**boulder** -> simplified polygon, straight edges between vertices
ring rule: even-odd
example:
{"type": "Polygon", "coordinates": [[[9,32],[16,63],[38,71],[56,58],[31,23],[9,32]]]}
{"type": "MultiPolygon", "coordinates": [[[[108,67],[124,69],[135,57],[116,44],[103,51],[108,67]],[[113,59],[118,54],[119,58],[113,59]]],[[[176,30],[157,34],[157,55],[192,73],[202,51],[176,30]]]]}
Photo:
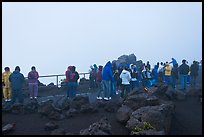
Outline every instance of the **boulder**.
{"type": "Polygon", "coordinates": [[[106,117],[102,117],[104,118],[101,118],[98,122],[94,123],[91,125],[90,125],[88,129],[84,129],[80,130],[80,135],[111,135],[111,127],[110,123],[109,123],[107,118],[106,117]]]}
{"type": "Polygon", "coordinates": [[[80,113],[94,113],[98,112],[98,110],[95,105],[91,104],[84,104],[86,105],[82,105],[80,111],[80,113]]]}
{"type": "Polygon", "coordinates": [[[45,124],[45,128],[43,129],[48,130],[53,130],[58,128],[59,127],[56,123],[51,121],[52,122],[49,122],[45,124]]]}
{"type": "Polygon", "coordinates": [[[79,109],[80,111],[81,106],[87,104],[89,104],[89,97],[84,95],[81,95],[74,97],[70,104],[71,109],[72,108],[79,109]]]}
{"type": "Polygon", "coordinates": [[[60,113],[55,111],[51,111],[51,112],[48,116],[49,119],[57,120],[61,120],[64,119],[64,115],[60,113]]]}
{"type": "Polygon", "coordinates": [[[12,132],[16,129],[16,124],[14,123],[10,123],[2,127],[2,134],[6,134],[12,132]]]}
{"type": "Polygon", "coordinates": [[[132,130],[136,127],[140,127],[144,122],[147,122],[151,124],[153,128],[157,130],[157,131],[161,131],[164,130],[165,134],[168,134],[170,130],[172,116],[174,112],[174,104],[171,102],[167,102],[169,103],[159,105],[157,106],[150,106],[142,107],[136,110],[131,114],[130,118],[127,122],[126,127],[131,130],[132,130]]]}
{"type": "Polygon", "coordinates": [[[16,114],[20,114],[24,113],[24,105],[20,103],[16,103],[14,104],[13,104],[11,109],[12,113],[16,114]]]}
{"type": "Polygon", "coordinates": [[[53,100],[48,100],[44,102],[42,102],[40,103],[38,109],[38,113],[40,113],[42,115],[48,116],[54,109],[53,104],[53,100]]]}
{"type": "Polygon", "coordinates": [[[72,117],[79,113],[79,111],[73,108],[70,108],[69,110],[65,112],[65,116],[68,118],[72,117]]]}
{"type": "Polygon", "coordinates": [[[52,131],[51,131],[50,135],[65,135],[65,133],[66,133],[64,129],[56,129],[52,131]]]}
{"type": "Polygon", "coordinates": [[[125,105],[121,105],[123,106],[121,107],[117,110],[116,115],[117,120],[121,123],[125,123],[129,120],[130,116],[133,111],[132,109],[125,105]]]}
{"type": "Polygon", "coordinates": [[[159,131],[152,129],[148,130],[144,130],[137,132],[131,132],[131,135],[165,135],[165,133],[162,129],[162,131],[159,131]]]}

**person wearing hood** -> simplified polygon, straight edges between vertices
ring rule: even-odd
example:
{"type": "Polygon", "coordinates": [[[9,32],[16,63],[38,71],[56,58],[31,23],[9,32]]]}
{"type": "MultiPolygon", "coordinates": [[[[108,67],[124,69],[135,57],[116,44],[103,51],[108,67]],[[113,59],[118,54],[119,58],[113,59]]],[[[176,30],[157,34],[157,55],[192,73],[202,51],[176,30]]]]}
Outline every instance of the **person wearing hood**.
{"type": "Polygon", "coordinates": [[[101,94],[103,90],[102,79],[102,74],[103,66],[99,65],[99,68],[96,74],[96,82],[99,89],[98,88],[97,99],[101,99],[99,100],[103,99],[103,98],[101,94]]]}
{"type": "Polygon", "coordinates": [[[128,72],[129,68],[127,67],[125,67],[122,72],[121,71],[120,77],[122,80],[122,85],[121,89],[122,88],[121,96],[123,99],[125,95],[125,98],[130,91],[130,87],[131,75],[129,71],[128,72]]]}
{"type": "Polygon", "coordinates": [[[39,75],[37,71],[36,70],[35,66],[33,66],[32,65],[31,70],[28,74],[28,82],[30,94],[30,99],[37,99],[38,93],[38,81],[39,75]]]}
{"type": "Polygon", "coordinates": [[[173,66],[176,64],[178,64],[176,60],[177,59],[172,58],[172,61],[168,63],[171,64],[172,62],[173,66]]]}
{"type": "Polygon", "coordinates": [[[68,76],[68,82],[69,80],[68,85],[68,90],[69,88],[67,95],[67,96],[72,98],[76,96],[76,92],[78,84],[79,75],[77,71],[76,72],[76,67],[74,66],[72,66],[72,70],[70,72],[68,76]]]}
{"type": "Polygon", "coordinates": [[[3,91],[4,99],[7,103],[7,101],[11,101],[12,90],[11,89],[11,84],[9,80],[9,76],[11,75],[10,68],[9,67],[5,67],[4,70],[6,71],[2,73],[2,77],[3,91]]]}
{"type": "Polygon", "coordinates": [[[22,88],[25,81],[25,78],[23,74],[21,73],[20,72],[20,68],[21,67],[17,66],[16,65],[15,70],[9,77],[9,81],[11,82],[12,94],[12,98],[11,102],[13,105],[16,101],[16,98],[18,98],[19,103],[24,103],[23,95],[22,92],[22,88]]]}
{"type": "Polygon", "coordinates": [[[72,70],[72,66],[68,66],[67,71],[65,73],[67,86],[67,97],[69,97],[69,89],[70,91],[69,84],[69,77],[72,70]]]}
{"type": "Polygon", "coordinates": [[[105,94],[104,96],[104,100],[110,100],[111,98],[111,83],[114,79],[113,78],[112,68],[112,64],[109,60],[104,67],[103,71],[102,72],[102,79],[104,90],[104,94],[105,94]]]}

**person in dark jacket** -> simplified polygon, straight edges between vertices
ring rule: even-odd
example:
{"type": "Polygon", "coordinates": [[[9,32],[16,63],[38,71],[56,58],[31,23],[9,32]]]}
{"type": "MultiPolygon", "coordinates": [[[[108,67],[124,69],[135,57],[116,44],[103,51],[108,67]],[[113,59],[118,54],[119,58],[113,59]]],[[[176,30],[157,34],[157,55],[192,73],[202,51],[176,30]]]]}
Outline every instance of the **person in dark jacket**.
{"type": "Polygon", "coordinates": [[[148,60],[146,65],[149,70],[151,70],[151,66],[148,60]]]}
{"type": "Polygon", "coordinates": [[[113,78],[112,68],[112,64],[109,60],[104,67],[103,71],[102,72],[102,79],[104,90],[105,95],[104,96],[104,100],[110,100],[111,98],[111,83],[114,79],[113,78]]]}
{"type": "Polygon", "coordinates": [[[71,98],[75,97],[76,96],[76,92],[78,84],[79,75],[77,71],[76,72],[76,67],[74,66],[72,66],[72,69],[68,76],[68,80],[69,82],[68,83],[69,91],[68,95],[69,94],[68,96],[71,98]]]}
{"type": "Polygon", "coordinates": [[[16,98],[18,98],[19,103],[24,103],[23,95],[22,92],[22,88],[25,81],[25,78],[23,74],[21,73],[20,72],[20,68],[21,67],[17,66],[16,65],[15,70],[9,77],[9,81],[11,82],[12,94],[12,98],[11,102],[13,105],[16,101],[16,98]]]}
{"type": "Polygon", "coordinates": [[[186,60],[184,59],[183,58],[182,63],[179,67],[180,80],[181,86],[181,90],[186,90],[187,78],[189,70],[190,69],[188,65],[186,64],[186,60]]]}
{"type": "Polygon", "coordinates": [[[38,93],[38,81],[39,75],[37,71],[36,70],[35,66],[33,66],[32,65],[31,70],[28,74],[28,82],[30,94],[30,99],[37,99],[38,93]]]}
{"type": "Polygon", "coordinates": [[[196,61],[193,61],[193,63],[190,67],[191,72],[190,70],[191,83],[192,87],[195,87],[196,85],[196,79],[198,75],[199,65],[200,64],[196,61]]]}
{"type": "Polygon", "coordinates": [[[176,88],[176,84],[178,79],[178,64],[176,64],[178,63],[174,64],[171,72],[172,82],[172,88],[175,89],[176,88]]]}

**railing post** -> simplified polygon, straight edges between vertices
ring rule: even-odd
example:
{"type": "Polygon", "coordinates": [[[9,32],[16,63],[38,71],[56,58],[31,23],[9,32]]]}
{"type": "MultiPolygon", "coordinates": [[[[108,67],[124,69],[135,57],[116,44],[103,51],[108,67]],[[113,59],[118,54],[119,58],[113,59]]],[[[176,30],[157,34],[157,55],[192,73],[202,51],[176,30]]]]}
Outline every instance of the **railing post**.
{"type": "Polygon", "coordinates": [[[57,76],[57,84],[56,82],[58,88],[58,74],[57,76]]]}

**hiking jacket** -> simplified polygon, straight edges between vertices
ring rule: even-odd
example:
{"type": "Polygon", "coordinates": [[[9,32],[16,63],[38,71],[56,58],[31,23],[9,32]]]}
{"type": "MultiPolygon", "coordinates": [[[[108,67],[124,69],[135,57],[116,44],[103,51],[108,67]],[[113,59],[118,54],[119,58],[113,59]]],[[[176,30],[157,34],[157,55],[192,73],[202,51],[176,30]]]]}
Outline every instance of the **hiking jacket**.
{"type": "Polygon", "coordinates": [[[108,61],[104,67],[102,73],[102,80],[113,81],[114,81],[113,76],[112,69],[112,65],[110,61],[108,61]]]}
{"type": "Polygon", "coordinates": [[[170,65],[166,65],[164,73],[165,73],[165,76],[170,76],[171,74],[171,66],[170,65]]]}
{"type": "Polygon", "coordinates": [[[23,84],[25,81],[24,75],[17,70],[15,71],[9,76],[9,80],[11,83],[11,85],[12,89],[17,90],[23,89],[22,88],[23,84]]]}
{"type": "Polygon", "coordinates": [[[2,75],[2,83],[4,83],[4,87],[6,88],[10,88],[11,84],[10,86],[9,76],[11,75],[11,72],[7,71],[9,72],[3,72],[2,75]]]}
{"type": "Polygon", "coordinates": [[[195,63],[193,63],[190,68],[190,75],[193,76],[198,76],[199,65],[195,63]]]}
{"type": "Polygon", "coordinates": [[[171,73],[172,78],[177,79],[178,79],[178,67],[173,67],[171,73]]]}
{"type": "Polygon", "coordinates": [[[189,66],[187,64],[183,64],[179,66],[179,74],[184,75],[188,75],[189,70],[189,66]]]}
{"type": "Polygon", "coordinates": [[[36,70],[33,70],[29,72],[28,75],[28,83],[38,83],[39,74],[38,73],[36,70]]]}
{"type": "Polygon", "coordinates": [[[121,80],[122,78],[122,83],[123,85],[127,85],[130,84],[131,76],[130,72],[126,70],[123,70],[120,75],[121,80]]]}

